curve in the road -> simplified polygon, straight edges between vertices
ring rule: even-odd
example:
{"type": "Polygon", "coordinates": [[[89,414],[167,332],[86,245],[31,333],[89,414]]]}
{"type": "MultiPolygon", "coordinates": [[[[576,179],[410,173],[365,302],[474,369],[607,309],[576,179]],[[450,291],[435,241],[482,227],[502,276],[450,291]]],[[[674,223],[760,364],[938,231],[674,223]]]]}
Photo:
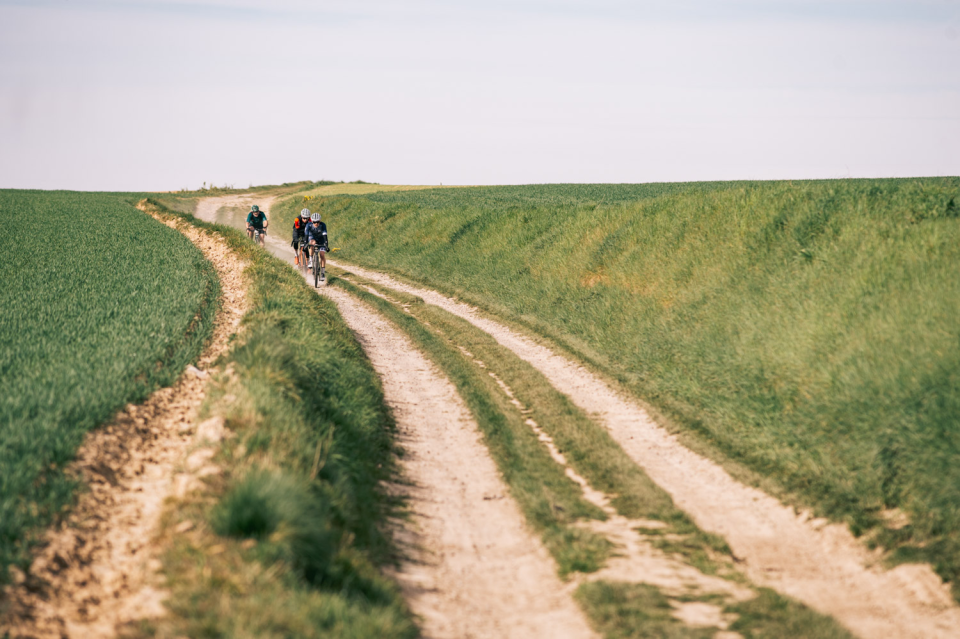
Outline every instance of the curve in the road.
{"type": "MultiPolygon", "coordinates": [[[[395,524],[407,558],[394,574],[414,612],[422,618],[422,628],[426,637],[496,637],[545,636],[563,638],[595,637],[585,618],[571,597],[570,588],[560,581],[552,557],[527,527],[481,440],[480,430],[451,383],[391,324],[372,309],[339,289],[323,287],[319,292],[331,298],[367,353],[383,384],[385,400],[392,409],[400,434],[400,443],[405,453],[399,461],[407,484],[394,489],[404,491],[411,517],[395,524]]],[[[241,196],[202,200],[195,215],[207,221],[224,221],[237,225],[241,215],[230,217],[221,209],[245,207],[254,200],[268,211],[272,199],[241,196]]],[[[267,249],[283,258],[292,258],[292,250],[280,238],[282,231],[267,235],[267,249]]]]}
{"type": "Polygon", "coordinates": [[[827,525],[785,505],[760,490],[735,481],[720,465],[689,450],[658,424],[634,401],[621,395],[597,375],[514,330],[484,316],[477,309],[432,290],[405,284],[385,274],[345,263],[342,267],[382,286],[421,297],[425,301],[469,321],[535,367],[578,406],[603,423],[617,442],[704,530],[724,536],[752,580],[800,600],[816,610],[832,616],[860,636],[874,638],[937,638],[960,637],[960,612],[946,584],[925,564],[903,565],[888,571],[877,565],[877,559],[843,525],[827,525]]]}

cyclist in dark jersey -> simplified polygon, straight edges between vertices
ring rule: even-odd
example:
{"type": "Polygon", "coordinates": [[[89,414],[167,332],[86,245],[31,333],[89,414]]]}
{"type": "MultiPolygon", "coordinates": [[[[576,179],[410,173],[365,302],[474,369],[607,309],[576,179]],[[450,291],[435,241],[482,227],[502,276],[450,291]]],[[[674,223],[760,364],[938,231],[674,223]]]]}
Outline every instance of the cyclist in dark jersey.
{"type": "Polygon", "coordinates": [[[321,280],[325,279],[325,254],[329,249],[326,224],[322,222],[320,213],[314,212],[311,216],[311,220],[307,225],[305,229],[306,238],[309,243],[312,252],[319,251],[319,256],[321,271],[321,280]]]}
{"type": "Polygon", "coordinates": [[[254,233],[254,229],[258,230],[262,233],[262,237],[266,235],[266,230],[269,225],[269,223],[265,213],[260,211],[258,205],[252,205],[251,210],[247,217],[247,234],[252,240],[254,233]]]}
{"type": "Polygon", "coordinates": [[[295,218],[293,225],[293,229],[292,246],[295,252],[295,263],[300,266],[300,258],[299,247],[305,240],[305,230],[310,221],[310,210],[305,208],[300,213],[299,217],[295,218]]]}

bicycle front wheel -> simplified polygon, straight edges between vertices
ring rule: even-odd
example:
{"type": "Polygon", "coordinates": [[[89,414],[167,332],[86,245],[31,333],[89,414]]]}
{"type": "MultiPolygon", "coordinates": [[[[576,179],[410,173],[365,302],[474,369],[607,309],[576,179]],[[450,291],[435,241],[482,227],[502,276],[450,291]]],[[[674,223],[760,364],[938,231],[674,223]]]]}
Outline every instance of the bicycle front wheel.
{"type": "Polygon", "coordinates": [[[315,250],[312,256],[312,261],[314,276],[314,283],[316,288],[320,287],[319,286],[320,278],[320,269],[319,265],[318,252],[315,250]]]}

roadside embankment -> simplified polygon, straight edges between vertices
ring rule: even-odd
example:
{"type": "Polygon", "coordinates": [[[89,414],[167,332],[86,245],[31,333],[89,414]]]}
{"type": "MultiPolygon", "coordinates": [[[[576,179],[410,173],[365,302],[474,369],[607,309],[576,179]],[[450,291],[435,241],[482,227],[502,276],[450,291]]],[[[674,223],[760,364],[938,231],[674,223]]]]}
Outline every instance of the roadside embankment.
{"type": "MultiPolygon", "coordinates": [[[[887,549],[889,562],[930,561],[945,580],[960,584],[960,467],[954,461],[960,444],[954,419],[960,411],[960,281],[954,276],[960,262],[960,178],[717,183],[676,185],[571,185],[445,189],[329,197],[310,205],[323,210],[341,259],[400,275],[457,296],[551,339],[586,363],[622,381],[633,394],[656,407],[710,454],[742,464],[786,499],[849,525],[855,534],[870,533],[870,544],[887,549]]],[[[277,219],[292,215],[301,203],[289,198],[274,212],[277,219]]]]}
{"type": "Polygon", "coordinates": [[[395,562],[396,553],[380,524],[400,506],[380,486],[395,478],[393,422],[387,411],[378,378],[331,301],[317,296],[290,267],[252,245],[242,232],[197,220],[148,200],[146,208],[217,233],[246,266],[249,309],[243,318],[243,331],[220,361],[197,419],[222,423],[223,438],[218,449],[204,458],[218,470],[183,488],[163,516],[158,542],[169,594],[166,616],[125,629],[126,636],[276,636],[415,637],[417,630],[395,584],[382,576],[380,567],[395,562]]]}
{"type": "Polygon", "coordinates": [[[127,402],[139,402],[158,387],[170,385],[189,362],[195,362],[212,331],[220,289],[214,269],[195,246],[181,234],[140,214],[122,194],[0,190],[0,215],[6,240],[0,258],[4,281],[0,291],[0,447],[0,585],[9,581],[8,565],[13,565],[15,577],[27,572],[36,543],[44,536],[44,528],[63,514],[86,485],[84,477],[65,472],[90,431],[110,420],[127,402]]]}
{"type": "MultiPolygon", "coordinates": [[[[18,579],[5,592],[5,612],[0,618],[0,629],[13,637],[111,639],[123,624],[163,614],[164,589],[157,573],[157,547],[151,541],[167,499],[175,487],[195,478],[179,467],[194,444],[193,426],[213,363],[226,351],[246,308],[243,265],[219,237],[167,218],[160,219],[187,237],[214,267],[221,292],[212,335],[196,364],[182,373],[173,385],[155,391],[141,404],[129,404],[110,421],[89,433],[66,471],[89,487],[60,524],[47,531],[26,573],[16,572],[18,579]]],[[[193,469],[199,475],[211,469],[198,467],[193,469]]],[[[210,425],[197,429],[209,435],[210,425]]]]}

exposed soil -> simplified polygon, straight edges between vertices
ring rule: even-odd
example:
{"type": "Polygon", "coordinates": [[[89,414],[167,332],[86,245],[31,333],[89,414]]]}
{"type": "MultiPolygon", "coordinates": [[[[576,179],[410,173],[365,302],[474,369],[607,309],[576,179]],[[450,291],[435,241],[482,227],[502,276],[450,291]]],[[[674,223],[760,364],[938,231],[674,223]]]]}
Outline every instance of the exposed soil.
{"type": "Polygon", "coordinates": [[[960,637],[960,611],[946,586],[927,564],[904,565],[884,571],[877,555],[867,550],[845,527],[810,518],[757,489],[737,482],[719,465],[687,449],[675,437],[654,422],[636,401],[623,396],[592,372],[511,329],[481,315],[475,308],[427,289],[406,285],[380,273],[348,264],[342,267],[381,285],[412,294],[465,319],[486,332],[544,374],[558,390],[568,395],[574,403],[604,424],[614,438],[703,530],[723,536],[741,562],[741,567],[754,582],[800,600],[816,610],[832,616],[859,636],[874,638],[918,638],[960,637]]]}
{"type": "MultiPolygon", "coordinates": [[[[389,488],[406,494],[410,519],[393,523],[395,536],[406,554],[406,561],[393,574],[413,611],[420,617],[425,638],[545,636],[568,638],[595,636],[570,594],[575,585],[560,582],[554,562],[537,537],[528,530],[481,440],[479,430],[453,386],[395,327],[370,308],[339,289],[322,287],[320,293],[330,296],[357,337],[383,383],[385,398],[396,419],[404,454],[400,462],[406,483],[389,488]]],[[[255,202],[268,211],[273,199],[253,196],[227,196],[200,201],[195,216],[243,228],[244,208],[255,202]]],[[[293,261],[287,231],[272,228],[266,239],[267,250],[278,256],[293,261]]]]}
{"type": "MultiPolygon", "coordinates": [[[[662,528],[663,522],[628,518],[618,514],[611,504],[611,496],[593,488],[586,479],[575,471],[549,435],[529,416],[525,421],[545,446],[556,463],[563,467],[566,475],[580,487],[586,500],[600,508],[608,516],[605,521],[590,521],[580,524],[604,537],[616,546],[616,554],[608,560],[602,569],[593,573],[578,575],[577,583],[602,580],[614,582],[643,583],[655,586],[670,597],[680,597],[714,595],[718,600],[744,601],[757,596],[751,589],[721,578],[704,574],[695,568],[653,546],[647,539],[637,533],[637,529],[662,528]]],[[[722,607],[712,603],[697,603],[693,605],[673,600],[678,619],[691,626],[710,626],[726,629],[728,622],[723,616],[722,607]]],[[[487,371],[503,392],[522,413],[527,411],[511,390],[493,371],[487,371]]],[[[484,362],[473,358],[472,354],[461,348],[464,353],[482,368],[486,368],[484,362]]]]}
{"type": "Polygon", "coordinates": [[[553,560],[534,535],[525,526],[523,516],[509,495],[481,439],[479,429],[451,383],[392,325],[371,308],[342,291],[333,287],[320,289],[335,302],[348,325],[353,329],[383,383],[385,397],[393,412],[400,432],[399,442],[405,453],[400,460],[404,477],[411,483],[395,487],[407,495],[411,519],[396,524],[398,538],[408,558],[394,575],[413,611],[421,617],[425,637],[509,637],[536,636],[566,638],[595,636],[570,595],[572,584],[565,586],[558,578],[553,560]]]}
{"type": "Polygon", "coordinates": [[[196,442],[217,440],[223,435],[218,424],[204,422],[193,435],[196,412],[202,401],[209,368],[225,350],[247,306],[242,272],[245,267],[216,235],[204,233],[190,226],[167,222],[193,241],[216,268],[222,288],[222,307],[217,316],[213,336],[196,367],[189,367],[173,386],[155,391],[142,405],[129,405],[109,423],[89,434],[68,471],[90,487],[61,524],[49,531],[27,574],[15,574],[15,584],[6,589],[7,613],[0,623],[0,633],[9,632],[11,637],[56,638],[93,638],[114,636],[117,625],[163,614],[165,595],[151,540],[167,497],[190,487],[195,478],[217,470],[209,464],[195,462],[208,460],[212,453],[207,448],[186,456],[196,442]],[[185,472],[176,473],[186,457],[185,472]]]}
{"type": "MultiPolygon", "coordinates": [[[[606,521],[590,520],[580,524],[610,541],[617,548],[601,570],[591,573],[578,573],[572,578],[576,584],[601,580],[614,582],[643,583],[655,586],[670,598],[675,608],[676,618],[690,626],[726,629],[730,621],[723,613],[722,603],[731,603],[751,599],[757,595],[752,589],[722,578],[705,574],[681,560],[655,547],[638,529],[654,529],[666,527],[663,522],[640,519],[631,519],[618,514],[611,504],[612,497],[592,487],[586,479],[572,468],[549,434],[533,418],[527,417],[525,423],[544,445],[555,462],[563,468],[566,475],[581,488],[584,499],[600,508],[607,516],[606,521]],[[691,605],[682,600],[691,597],[713,596],[715,603],[698,603],[691,605]]],[[[510,387],[483,362],[461,346],[460,351],[493,379],[507,398],[522,414],[528,412],[526,407],[519,401],[510,387]]],[[[409,306],[387,296],[372,287],[364,286],[367,291],[399,305],[409,312],[409,306]]]]}

